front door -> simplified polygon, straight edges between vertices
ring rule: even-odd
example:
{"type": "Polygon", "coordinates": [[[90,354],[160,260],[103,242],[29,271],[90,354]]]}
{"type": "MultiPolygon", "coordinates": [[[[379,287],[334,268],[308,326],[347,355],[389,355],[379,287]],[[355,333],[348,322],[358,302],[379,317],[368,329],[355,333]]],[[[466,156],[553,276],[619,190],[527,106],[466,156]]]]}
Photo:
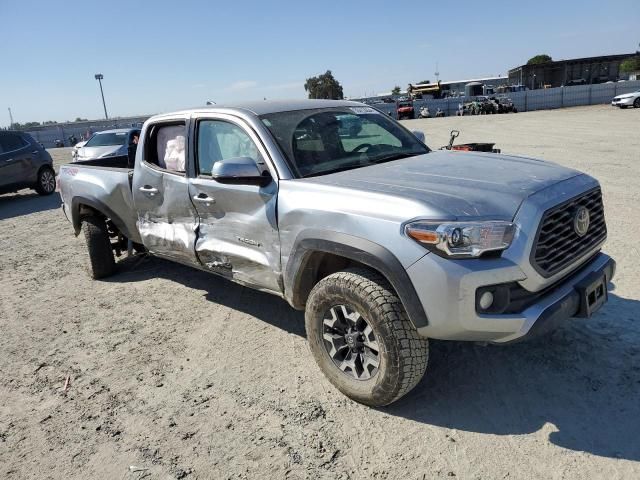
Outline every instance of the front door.
{"type": "Polygon", "coordinates": [[[138,218],[137,224],[144,246],[153,254],[191,265],[198,264],[194,251],[197,226],[197,214],[189,197],[189,183],[186,175],[187,149],[187,118],[183,120],[151,124],[147,128],[142,149],[138,154],[132,185],[134,203],[138,218]]]}
{"type": "MultiPolygon", "coordinates": [[[[198,237],[196,243],[196,253],[203,266],[236,281],[269,291],[282,292],[280,280],[280,248],[276,215],[277,185],[276,180],[264,187],[253,185],[227,184],[218,183],[211,176],[212,167],[217,161],[238,157],[248,157],[253,159],[261,170],[270,170],[266,162],[267,154],[253,131],[233,116],[220,114],[214,117],[200,118],[195,125],[195,172],[189,186],[189,192],[199,215],[198,237]]],[[[271,174],[275,177],[275,170],[271,174]]]]}
{"type": "Polygon", "coordinates": [[[33,166],[33,156],[39,152],[33,152],[34,148],[18,134],[10,132],[0,133],[0,186],[6,186],[35,181],[35,174],[33,166]]]}

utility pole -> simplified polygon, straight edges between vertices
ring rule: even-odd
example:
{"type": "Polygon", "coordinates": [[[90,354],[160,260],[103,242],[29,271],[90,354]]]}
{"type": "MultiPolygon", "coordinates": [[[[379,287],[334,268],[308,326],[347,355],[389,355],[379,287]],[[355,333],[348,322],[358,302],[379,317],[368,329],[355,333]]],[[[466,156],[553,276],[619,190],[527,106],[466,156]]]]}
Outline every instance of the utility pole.
{"type": "Polygon", "coordinates": [[[103,74],[99,73],[94,75],[94,77],[99,83],[102,100],[105,116],[105,117],[108,121],[108,117],[104,95],[101,81],[104,77],[103,78],[103,74]]]}
{"type": "Polygon", "coordinates": [[[8,107],[9,116],[10,118],[10,122],[9,129],[11,129],[13,128],[14,120],[13,122],[12,112],[10,107],[8,107]]]}
{"type": "Polygon", "coordinates": [[[436,62],[436,70],[434,74],[436,78],[436,85],[439,81],[439,75],[440,75],[438,67],[438,62],[436,62]]]}

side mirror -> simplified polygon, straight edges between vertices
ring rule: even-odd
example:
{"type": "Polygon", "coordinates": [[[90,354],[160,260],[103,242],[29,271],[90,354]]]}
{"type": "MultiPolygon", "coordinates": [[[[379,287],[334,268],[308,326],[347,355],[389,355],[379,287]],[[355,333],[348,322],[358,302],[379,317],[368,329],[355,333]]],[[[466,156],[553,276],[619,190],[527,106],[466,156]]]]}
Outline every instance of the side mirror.
{"type": "Polygon", "coordinates": [[[417,139],[423,143],[425,143],[425,136],[424,132],[416,130],[412,130],[412,132],[417,139]]]}
{"type": "Polygon", "coordinates": [[[248,157],[235,157],[216,162],[213,166],[211,174],[213,179],[219,183],[228,184],[251,185],[265,186],[272,182],[271,176],[267,171],[265,174],[261,173],[253,159],[248,157]]]}

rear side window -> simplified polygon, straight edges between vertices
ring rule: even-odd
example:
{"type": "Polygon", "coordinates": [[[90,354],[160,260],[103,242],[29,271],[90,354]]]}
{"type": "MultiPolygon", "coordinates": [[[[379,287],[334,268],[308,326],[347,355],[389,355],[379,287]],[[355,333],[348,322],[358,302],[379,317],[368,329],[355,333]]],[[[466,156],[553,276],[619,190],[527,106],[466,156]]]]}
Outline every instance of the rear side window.
{"type": "Polygon", "coordinates": [[[151,126],[151,132],[145,143],[145,162],[149,163],[165,170],[176,173],[184,173],[186,169],[186,127],[184,123],[173,123],[171,124],[151,126]]]}
{"type": "Polygon", "coordinates": [[[226,160],[231,158],[246,157],[253,159],[258,166],[264,163],[256,145],[242,128],[230,122],[218,120],[202,120],[198,126],[197,158],[198,164],[198,175],[211,175],[213,165],[220,160],[226,160]]]}
{"type": "Polygon", "coordinates": [[[9,152],[13,151],[18,150],[27,146],[28,144],[20,135],[13,133],[5,133],[0,136],[0,146],[3,152],[9,152]]]}

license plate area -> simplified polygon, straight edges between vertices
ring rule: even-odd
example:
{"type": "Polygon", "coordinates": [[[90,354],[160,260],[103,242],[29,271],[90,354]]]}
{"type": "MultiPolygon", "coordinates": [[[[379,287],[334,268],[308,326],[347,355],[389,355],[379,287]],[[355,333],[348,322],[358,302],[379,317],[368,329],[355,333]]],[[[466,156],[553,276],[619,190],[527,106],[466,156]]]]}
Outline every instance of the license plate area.
{"type": "Polygon", "coordinates": [[[607,302],[608,298],[606,275],[602,272],[593,272],[575,287],[580,294],[580,307],[577,316],[587,318],[591,317],[603,304],[607,302]]]}

